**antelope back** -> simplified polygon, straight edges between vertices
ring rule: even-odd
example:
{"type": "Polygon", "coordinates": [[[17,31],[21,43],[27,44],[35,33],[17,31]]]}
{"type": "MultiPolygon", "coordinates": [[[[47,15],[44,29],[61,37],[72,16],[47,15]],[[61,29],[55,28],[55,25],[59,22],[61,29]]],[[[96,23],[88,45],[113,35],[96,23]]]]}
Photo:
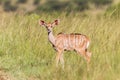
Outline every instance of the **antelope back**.
{"type": "Polygon", "coordinates": [[[83,49],[87,49],[89,45],[89,41],[88,37],[84,36],[86,35],[78,34],[58,34],[55,40],[55,46],[59,49],[66,50],[70,50],[83,49]]]}

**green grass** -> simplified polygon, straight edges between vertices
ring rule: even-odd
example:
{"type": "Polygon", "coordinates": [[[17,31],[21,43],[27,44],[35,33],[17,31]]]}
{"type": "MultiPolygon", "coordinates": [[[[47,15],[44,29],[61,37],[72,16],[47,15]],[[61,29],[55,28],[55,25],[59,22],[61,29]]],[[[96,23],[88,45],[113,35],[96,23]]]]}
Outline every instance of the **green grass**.
{"type": "Polygon", "coordinates": [[[2,14],[0,16],[0,68],[11,74],[16,80],[29,80],[33,78],[32,80],[119,80],[120,78],[120,30],[120,19],[118,19],[100,16],[99,17],[91,16],[82,17],[82,15],[78,13],[70,13],[72,14],[68,15],[65,13],[60,13],[62,14],[56,13],[50,14],[46,13],[42,13],[38,15],[34,14],[28,15],[2,14]],[[46,29],[38,24],[38,20],[40,19],[44,20],[48,22],[54,21],[58,17],[61,21],[59,25],[54,28],[54,34],[57,35],[57,33],[61,32],[68,33],[81,33],[86,35],[91,39],[91,43],[89,49],[93,54],[92,55],[91,60],[90,69],[91,70],[87,71],[87,65],[85,60],[80,56],[74,52],[73,51],[69,52],[64,52],[65,66],[64,71],[61,67],[61,65],[60,64],[58,68],[55,67],[55,58],[56,54],[50,43],[48,42],[47,33],[46,29]]]}

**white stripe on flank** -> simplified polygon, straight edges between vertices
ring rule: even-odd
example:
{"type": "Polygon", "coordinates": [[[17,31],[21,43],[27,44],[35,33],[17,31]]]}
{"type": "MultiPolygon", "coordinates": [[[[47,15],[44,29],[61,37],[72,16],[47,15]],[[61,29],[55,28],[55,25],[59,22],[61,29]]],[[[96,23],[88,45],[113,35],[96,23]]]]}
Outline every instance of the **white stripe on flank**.
{"type": "Polygon", "coordinates": [[[90,43],[91,42],[87,42],[87,44],[86,48],[88,48],[88,47],[90,43]]]}

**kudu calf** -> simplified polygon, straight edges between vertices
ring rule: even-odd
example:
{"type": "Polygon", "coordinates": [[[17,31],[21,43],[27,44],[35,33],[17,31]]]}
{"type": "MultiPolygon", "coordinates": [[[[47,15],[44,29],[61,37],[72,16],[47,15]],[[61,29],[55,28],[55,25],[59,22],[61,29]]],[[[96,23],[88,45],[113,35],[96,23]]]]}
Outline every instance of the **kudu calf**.
{"type": "Polygon", "coordinates": [[[88,37],[82,34],[73,33],[71,34],[65,34],[61,33],[56,36],[53,35],[53,33],[52,28],[56,25],[58,25],[60,21],[58,20],[53,21],[55,22],[49,23],[44,22],[46,21],[41,20],[40,19],[39,24],[43,26],[47,29],[48,33],[48,38],[50,42],[53,46],[57,52],[56,61],[56,65],[58,65],[59,60],[64,67],[63,51],[68,50],[74,50],[79,54],[80,54],[84,57],[88,64],[90,61],[91,53],[87,50],[89,45],[90,41],[88,37]]]}

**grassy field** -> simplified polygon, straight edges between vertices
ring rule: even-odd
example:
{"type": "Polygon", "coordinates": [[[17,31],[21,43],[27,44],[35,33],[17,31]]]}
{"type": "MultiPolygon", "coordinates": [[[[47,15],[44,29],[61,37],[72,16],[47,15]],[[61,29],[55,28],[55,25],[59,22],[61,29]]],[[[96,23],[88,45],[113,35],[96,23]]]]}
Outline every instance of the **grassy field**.
{"type": "Polygon", "coordinates": [[[60,14],[55,12],[53,14],[43,13],[39,14],[39,15],[35,14],[27,15],[16,15],[11,13],[9,14],[1,14],[0,17],[0,70],[2,70],[8,74],[13,78],[15,78],[11,80],[120,80],[120,19],[118,19],[107,17],[101,16],[103,15],[97,16],[85,16],[78,13],[72,13],[68,15],[68,14],[64,12],[60,14]],[[48,37],[46,29],[38,24],[38,20],[41,19],[46,21],[49,22],[53,21],[58,18],[61,20],[59,25],[54,28],[54,35],[58,35],[56,34],[60,32],[69,33],[81,33],[86,35],[91,39],[91,43],[89,49],[93,54],[92,54],[90,66],[90,70],[88,71],[87,72],[86,62],[83,58],[74,52],[73,51],[69,52],[64,52],[65,65],[65,69],[62,69],[60,64],[58,68],[55,67],[55,58],[56,54],[50,43],[48,41],[48,37]]]}

